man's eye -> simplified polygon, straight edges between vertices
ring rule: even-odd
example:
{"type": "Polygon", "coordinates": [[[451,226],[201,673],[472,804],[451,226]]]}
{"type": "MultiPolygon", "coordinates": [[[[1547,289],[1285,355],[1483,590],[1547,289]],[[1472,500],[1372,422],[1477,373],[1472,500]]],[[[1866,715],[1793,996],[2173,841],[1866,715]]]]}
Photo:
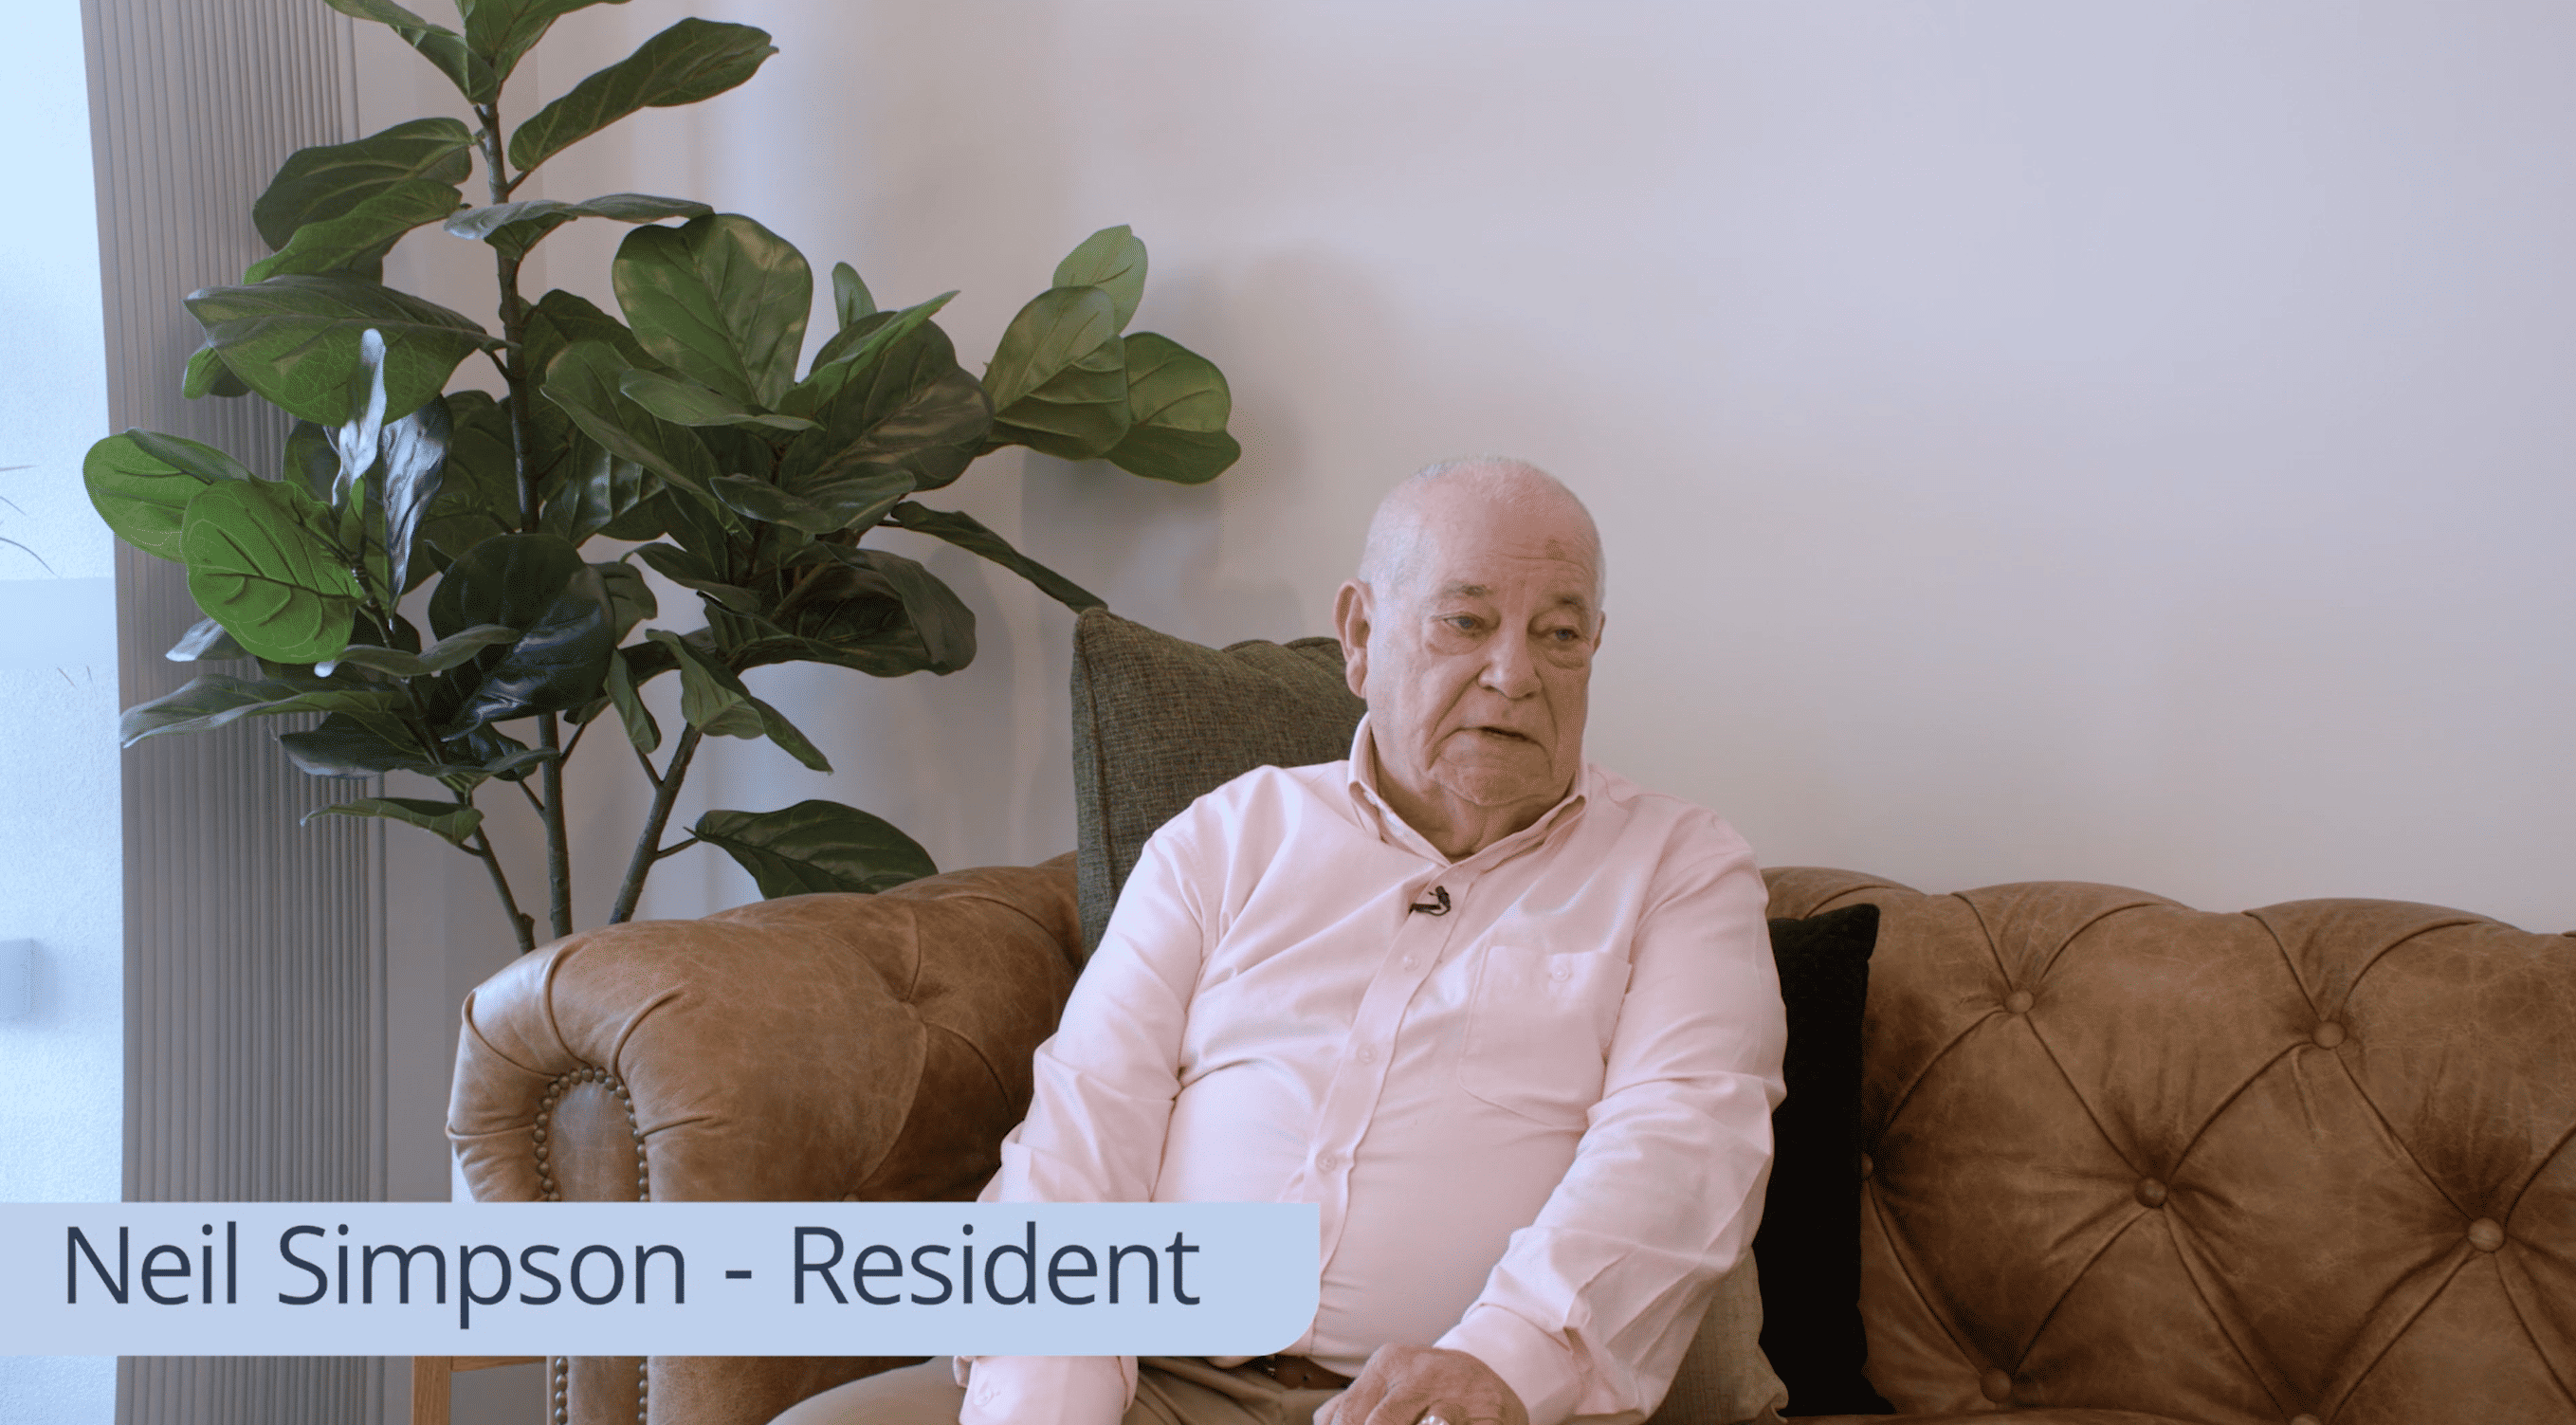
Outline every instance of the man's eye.
{"type": "Polygon", "coordinates": [[[1442,621],[1446,624],[1462,631],[1473,631],[1478,625],[1478,620],[1472,615],[1457,614],[1445,617],[1442,621]]]}

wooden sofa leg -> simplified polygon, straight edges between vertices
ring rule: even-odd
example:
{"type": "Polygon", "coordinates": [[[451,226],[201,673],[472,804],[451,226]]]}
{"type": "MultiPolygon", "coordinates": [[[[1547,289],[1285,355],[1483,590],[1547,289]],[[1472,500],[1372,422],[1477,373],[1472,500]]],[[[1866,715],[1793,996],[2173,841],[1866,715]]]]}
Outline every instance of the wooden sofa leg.
{"type": "Polygon", "coordinates": [[[412,1357],[411,1425],[450,1425],[452,1409],[452,1376],[454,1372],[541,1362],[543,1357],[476,1356],[472,1357],[412,1357]]]}
{"type": "Polygon", "coordinates": [[[412,1362],[410,1425],[451,1425],[451,1357],[413,1357],[412,1362]]]}

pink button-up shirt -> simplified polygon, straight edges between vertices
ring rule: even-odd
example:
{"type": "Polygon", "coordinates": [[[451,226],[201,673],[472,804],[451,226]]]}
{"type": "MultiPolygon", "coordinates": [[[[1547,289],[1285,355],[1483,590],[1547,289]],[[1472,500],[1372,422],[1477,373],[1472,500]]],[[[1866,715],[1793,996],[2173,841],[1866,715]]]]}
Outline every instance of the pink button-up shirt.
{"type": "MultiPolygon", "coordinates": [[[[1676,1370],[1715,1282],[1749,1245],[1772,1150],[1768,1114],[1782,1097],[1783,1013],[1767,939],[1764,886],[1744,841],[1713,814],[1587,764],[1569,796],[1527,829],[1452,863],[1379,797],[1365,720],[1347,762],[1252,771],[1199,800],[1151,838],[1053,1036],[1037,1050],[1030,1115],[1008,1136],[988,1199],[1011,1201],[1307,1201],[1321,1207],[1321,1303],[1310,1331],[1287,1349],[1354,1376],[1381,1343],[1428,1343],[1469,1352],[1501,1374],[1540,1425],[1577,1415],[1635,1421],[1654,1408],[1676,1370]]],[[[989,1358],[972,1365],[965,1425],[1113,1425],[1133,1395],[1132,1358],[989,1358]]]]}

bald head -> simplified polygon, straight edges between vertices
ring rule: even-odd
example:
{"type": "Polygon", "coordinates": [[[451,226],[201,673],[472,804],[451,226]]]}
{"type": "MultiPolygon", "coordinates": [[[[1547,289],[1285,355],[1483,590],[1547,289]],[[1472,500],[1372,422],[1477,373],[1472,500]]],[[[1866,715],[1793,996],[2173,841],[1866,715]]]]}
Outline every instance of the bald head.
{"type": "Polygon", "coordinates": [[[1398,815],[1451,858],[1467,855],[1529,825],[1566,795],[1581,765],[1590,669],[1602,634],[1600,538],[1581,502],[1557,480],[1524,461],[1481,456],[1426,467],[1387,495],[1371,524],[1359,572],[1336,595],[1335,616],[1349,684],[1369,705],[1367,733],[1380,793],[1398,815]]]}
{"type": "Polygon", "coordinates": [[[1386,495],[1371,518],[1356,578],[1384,595],[1393,594],[1419,577],[1438,531],[1470,509],[1500,513],[1542,537],[1567,546],[1566,554],[1587,564],[1593,573],[1592,603],[1598,609],[1606,579],[1599,532],[1584,504],[1561,481],[1528,461],[1498,456],[1472,456],[1433,463],[1414,472],[1386,495]]]}

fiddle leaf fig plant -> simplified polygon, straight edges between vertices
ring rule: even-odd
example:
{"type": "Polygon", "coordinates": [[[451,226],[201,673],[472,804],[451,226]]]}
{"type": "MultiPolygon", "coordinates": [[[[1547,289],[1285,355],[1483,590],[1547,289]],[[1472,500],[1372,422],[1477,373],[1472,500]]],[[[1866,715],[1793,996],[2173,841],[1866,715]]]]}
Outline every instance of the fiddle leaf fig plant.
{"type": "Polygon", "coordinates": [[[886,527],[944,541],[1000,566],[1077,611],[1102,602],[965,514],[918,502],[1012,444],[1185,485],[1211,480],[1236,460],[1225,377],[1166,336],[1128,330],[1145,289],[1146,246],[1123,226],[1084,239],[1010,323],[980,377],[965,370],[935,317],[954,292],[886,310],[846,261],[819,281],[803,253],[755,220],[683,198],[621,192],[572,201],[519,194],[550,158],[644,108],[694,104],[747,82],[775,49],[756,27],[684,18],[509,127],[500,112],[505,82],[557,20],[600,0],[458,0],[454,27],[385,0],[326,0],[340,12],[389,27],[458,88],[475,121],[429,117],[289,156],[251,211],[271,255],[185,301],[206,337],[182,374],[188,396],[264,399],[291,421],[280,470],[253,470],[218,448],[134,429],[93,445],[84,472],[95,509],[127,544],[180,565],[204,618],[168,656],[221,666],[123,716],[126,742],[290,713],[311,714],[277,739],[300,769],[328,779],[418,774],[447,796],[356,795],[312,815],[384,818],[424,829],[483,862],[523,950],[539,939],[483,800],[524,801],[544,825],[546,928],[571,933],[569,758],[592,733],[624,743],[653,794],[609,918],[629,919],[654,864],[693,845],[721,848],[750,872],[764,895],[879,890],[936,869],[916,842],[869,812],[811,798],[773,811],[710,810],[676,841],[668,825],[693,759],[708,736],[767,740],[818,772],[828,759],[742,676],[769,663],[823,663],[882,677],[963,669],[977,652],[973,611],[922,563],[866,541],[886,527]],[[405,236],[432,226],[491,251],[495,325],[383,284],[383,258],[405,236]],[[553,231],[580,220],[629,225],[607,275],[615,313],[564,289],[525,295],[521,266],[553,231]],[[665,628],[645,569],[694,595],[702,626],[665,628]],[[675,679],[681,725],[665,729],[642,691],[675,679]],[[500,394],[450,386],[475,357],[497,373],[500,394]]]}

